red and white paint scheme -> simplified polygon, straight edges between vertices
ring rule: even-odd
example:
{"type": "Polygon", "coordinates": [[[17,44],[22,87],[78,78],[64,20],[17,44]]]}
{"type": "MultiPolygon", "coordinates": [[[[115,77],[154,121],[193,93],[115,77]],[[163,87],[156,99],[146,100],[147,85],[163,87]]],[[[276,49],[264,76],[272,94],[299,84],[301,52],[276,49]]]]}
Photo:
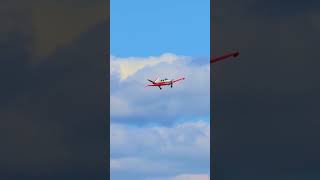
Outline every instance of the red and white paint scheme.
{"type": "MultiPolygon", "coordinates": [[[[162,89],[161,86],[171,86],[172,89],[174,83],[179,82],[177,81],[185,80],[185,78],[183,77],[181,78],[174,80],[175,79],[171,80],[170,80],[166,78],[167,79],[160,79],[158,78],[154,81],[153,81],[149,79],[148,80],[153,84],[146,85],[146,87],[151,86],[158,86],[160,90],[162,89]]],[[[237,57],[239,54],[239,52],[232,52],[216,58],[210,60],[210,63],[214,63],[228,58],[231,57],[237,57]]]]}
{"type": "Polygon", "coordinates": [[[158,78],[154,81],[148,79],[148,81],[149,81],[153,84],[146,85],[146,87],[151,86],[158,86],[160,90],[162,89],[161,86],[171,86],[172,89],[174,83],[179,82],[177,81],[185,80],[185,79],[183,76],[182,78],[170,80],[166,78],[164,79],[162,79],[158,78]]]}

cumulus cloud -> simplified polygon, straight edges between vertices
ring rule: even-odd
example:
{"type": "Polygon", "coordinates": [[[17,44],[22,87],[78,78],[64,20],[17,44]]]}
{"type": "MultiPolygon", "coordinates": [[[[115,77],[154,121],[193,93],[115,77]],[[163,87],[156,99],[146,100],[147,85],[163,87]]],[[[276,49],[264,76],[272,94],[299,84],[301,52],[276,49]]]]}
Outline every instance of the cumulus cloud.
{"type": "Polygon", "coordinates": [[[172,180],[184,178],[203,178],[202,174],[209,172],[210,162],[210,123],[209,119],[210,113],[210,103],[209,99],[210,95],[210,64],[196,64],[191,57],[182,56],[166,53],[159,56],[143,57],[134,57],[122,58],[111,56],[110,68],[111,86],[110,102],[111,114],[110,141],[111,152],[110,156],[111,178],[119,180],[134,176],[138,180],[142,180],[158,178],[164,178],[172,180]],[[144,87],[149,83],[147,79],[165,78],[174,79],[182,76],[186,77],[186,80],[175,84],[173,88],[165,87],[161,91],[156,87],[144,87]]]}
{"type": "Polygon", "coordinates": [[[110,61],[111,59],[110,66],[111,72],[111,76],[117,74],[120,76],[120,80],[126,80],[128,77],[133,75],[140,70],[148,66],[151,67],[155,66],[161,63],[167,63],[171,64],[175,61],[184,59],[187,57],[180,57],[174,54],[168,53],[167,53],[155,58],[154,56],[143,58],[145,57],[137,57],[121,58],[113,56],[111,56],[110,61]]]}
{"type": "Polygon", "coordinates": [[[188,122],[180,123],[170,127],[161,127],[157,126],[153,127],[137,127],[121,124],[111,124],[110,133],[111,160],[110,163],[112,173],[139,173],[148,175],[167,174],[172,176],[187,171],[194,173],[204,173],[201,171],[209,169],[210,153],[210,123],[207,121],[196,121],[192,122],[188,122]]]}
{"type": "Polygon", "coordinates": [[[188,116],[188,115],[201,116],[209,114],[210,102],[208,97],[210,96],[210,63],[203,65],[192,63],[192,58],[168,53],[157,57],[138,58],[136,57],[123,58],[111,57],[111,65],[110,69],[111,73],[111,97],[111,117],[114,117],[113,120],[126,119],[126,120],[135,117],[145,121],[145,117],[152,117],[152,122],[157,121],[156,115],[161,115],[162,121],[167,121],[175,117],[183,115],[188,116]],[[173,88],[167,87],[160,91],[157,87],[144,87],[149,83],[146,79],[155,79],[158,77],[162,78],[175,79],[183,76],[187,79],[184,81],[178,82],[173,88]],[[127,113],[121,113],[124,106],[127,113]],[[123,103],[118,103],[120,101],[123,103]]]}

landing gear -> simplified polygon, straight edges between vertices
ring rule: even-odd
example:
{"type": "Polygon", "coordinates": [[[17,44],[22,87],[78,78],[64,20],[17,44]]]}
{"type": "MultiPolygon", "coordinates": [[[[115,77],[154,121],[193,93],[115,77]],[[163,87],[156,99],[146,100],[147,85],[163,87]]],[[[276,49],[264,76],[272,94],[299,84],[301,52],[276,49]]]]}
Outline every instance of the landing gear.
{"type": "Polygon", "coordinates": [[[173,83],[171,81],[171,89],[173,87],[173,83]]]}
{"type": "Polygon", "coordinates": [[[158,86],[160,90],[162,89],[161,86],[158,86]]]}

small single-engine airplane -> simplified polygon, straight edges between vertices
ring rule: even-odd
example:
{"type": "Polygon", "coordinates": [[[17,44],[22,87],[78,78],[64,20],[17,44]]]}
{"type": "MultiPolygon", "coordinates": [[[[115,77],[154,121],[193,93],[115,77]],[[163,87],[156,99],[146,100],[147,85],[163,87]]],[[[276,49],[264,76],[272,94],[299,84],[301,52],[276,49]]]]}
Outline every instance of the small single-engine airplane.
{"type": "Polygon", "coordinates": [[[233,53],[229,53],[219,57],[215,58],[211,60],[210,59],[210,63],[214,63],[228,58],[231,57],[237,57],[239,54],[239,52],[231,52],[233,53]]]}
{"type": "Polygon", "coordinates": [[[185,78],[183,77],[175,80],[174,79],[170,80],[166,78],[164,79],[157,78],[155,81],[153,81],[149,79],[147,80],[149,81],[153,84],[150,84],[146,85],[146,87],[151,86],[158,86],[160,90],[162,89],[161,86],[168,86],[170,85],[172,89],[174,83],[179,82],[177,81],[185,80],[185,78]]]}
{"type": "MultiPolygon", "coordinates": [[[[158,78],[154,81],[153,81],[149,79],[148,80],[153,84],[146,85],[146,87],[151,86],[158,86],[160,90],[162,89],[161,86],[169,86],[170,84],[171,88],[173,87],[173,83],[186,79],[184,78],[185,77],[174,80],[170,80],[166,78],[167,79],[160,79],[158,78]]],[[[229,53],[219,57],[211,59],[210,62],[210,63],[214,63],[228,58],[231,57],[235,57],[239,56],[239,52],[231,52],[233,53],[229,53]]]]}

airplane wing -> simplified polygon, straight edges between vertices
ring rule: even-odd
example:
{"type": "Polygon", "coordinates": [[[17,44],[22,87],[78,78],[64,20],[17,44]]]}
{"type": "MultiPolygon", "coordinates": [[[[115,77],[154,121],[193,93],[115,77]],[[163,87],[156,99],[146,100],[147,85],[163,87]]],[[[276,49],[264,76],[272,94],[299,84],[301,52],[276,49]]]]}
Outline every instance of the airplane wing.
{"type": "Polygon", "coordinates": [[[159,86],[168,85],[165,83],[156,83],[152,84],[149,84],[144,87],[153,86],[159,86]]]}
{"type": "Polygon", "coordinates": [[[231,52],[233,53],[229,53],[225,55],[215,58],[211,60],[210,59],[210,63],[214,63],[228,58],[234,56],[232,57],[237,57],[239,54],[239,52],[231,52]]]}
{"type": "Polygon", "coordinates": [[[144,87],[154,86],[158,86],[154,84],[149,84],[144,87]]]}
{"type": "Polygon", "coordinates": [[[185,78],[183,77],[172,81],[173,83],[183,80],[185,80],[185,78]]]}

